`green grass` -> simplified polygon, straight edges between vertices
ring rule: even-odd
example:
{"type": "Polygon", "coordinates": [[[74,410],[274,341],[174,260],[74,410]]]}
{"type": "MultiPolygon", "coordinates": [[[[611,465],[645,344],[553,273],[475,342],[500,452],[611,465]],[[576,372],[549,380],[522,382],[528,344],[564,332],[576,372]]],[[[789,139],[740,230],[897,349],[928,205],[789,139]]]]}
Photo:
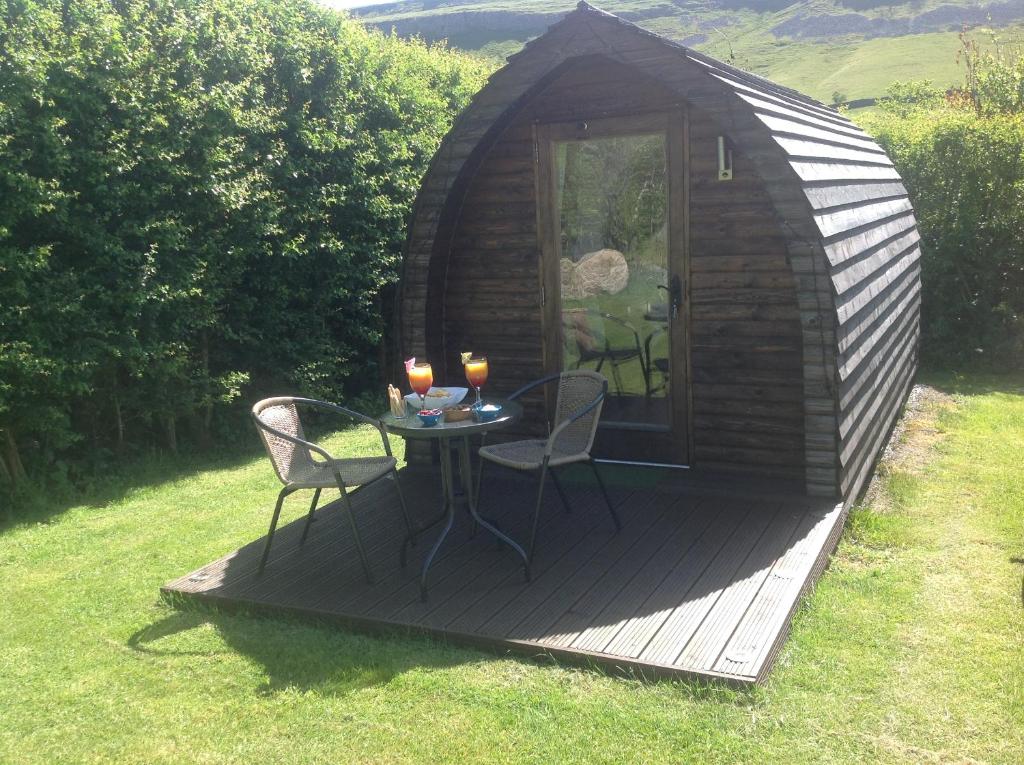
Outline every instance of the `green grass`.
{"type": "MultiPolygon", "coordinates": [[[[1020,762],[1024,746],[1024,667],[1019,557],[1024,553],[1024,481],[1019,466],[1024,427],[1024,393],[1018,380],[958,380],[962,391],[932,422],[907,434],[911,457],[893,463],[876,507],[856,510],[830,569],[796,618],[794,631],[767,687],[750,691],[615,678],[599,672],[488,654],[404,636],[370,637],[294,622],[171,610],[156,597],[160,584],[264,533],[276,487],[268,466],[254,454],[209,460],[146,461],[96,495],[37,521],[4,528],[0,534],[0,763],[96,762],[682,762],[1020,762]]],[[[374,448],[374,433],[361,430],[346,436],[354,451],[374,448]]],[[[287,505],[289,519],[305,509],[299,497],[287,505]]]]}

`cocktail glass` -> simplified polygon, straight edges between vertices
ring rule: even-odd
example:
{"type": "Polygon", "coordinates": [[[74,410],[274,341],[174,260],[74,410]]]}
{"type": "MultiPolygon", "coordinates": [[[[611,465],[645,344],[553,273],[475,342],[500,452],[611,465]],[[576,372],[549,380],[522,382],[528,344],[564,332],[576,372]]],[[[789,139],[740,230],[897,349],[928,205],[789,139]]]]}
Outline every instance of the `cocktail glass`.
{"type": "Polygon", "coordinates": [[[413,391],[417,393],[421,399],[421,403],[420,410],[425,409],[425,396],[429,391],[433,382],[432,368],[430,364],[426,362],[421,362],[413,365],[408,372],[409,383],[413,391]]]}
{"type": "Polygon", "coordinates": [[[471,386],[475,388],[476,392],[476,406],[482,405],[481,390],[482,385],[486,383],[488,376],[488,362],[486,357],[471,357],[464,364],[465,372],[467,380],[471,386]]]}

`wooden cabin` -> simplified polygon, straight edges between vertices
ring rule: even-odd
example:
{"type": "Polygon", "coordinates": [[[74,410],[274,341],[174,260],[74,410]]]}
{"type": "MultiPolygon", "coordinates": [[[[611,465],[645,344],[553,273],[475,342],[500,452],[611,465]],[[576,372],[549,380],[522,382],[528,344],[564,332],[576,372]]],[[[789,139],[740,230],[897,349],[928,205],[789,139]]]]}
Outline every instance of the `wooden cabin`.
{"type": "MultiPolygon", "coordinates": [[[[811,98],[688,49],[583,3],[507,61],[461,114],[432,161],[415,204],[403,269],[399,322],[401,353],[430,359],[438,381],[456,386],[463,377],[458,354],[465,349],[489,356],[492,376],[485,391],[499,395],[546,373],[578,366],[601,369],[610,382],[596,455],[610,459],[767,475],[797,483],[807,494],[853,499],[864,485],[904,401],[917,367],[920,293],[920,248],[914,213],[899,175],[882,149],[850,120],[811,98]]],[[[545,401],[534,400],[527,426],[540,423],[545,401]]]]}

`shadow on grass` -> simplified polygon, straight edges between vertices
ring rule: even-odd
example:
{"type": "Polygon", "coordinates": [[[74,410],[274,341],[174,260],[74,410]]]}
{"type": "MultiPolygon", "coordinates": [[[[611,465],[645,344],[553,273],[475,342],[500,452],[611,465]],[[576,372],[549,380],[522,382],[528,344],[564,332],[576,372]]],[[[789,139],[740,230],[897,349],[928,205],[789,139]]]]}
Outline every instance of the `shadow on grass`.
{"type": "Polygon", "coordinates": [[[971,370],[943,370],[931,368],[921,369],[915,382],[933,387],[944,393],[952,395],[981,395],[993,393],[1000,393],[1012,395],[1024,395],[1024,373],[1001,373],[971,370]]]}
{"type": "MultiPolygon", "coordinates": [[[[42,488],[27,488],[17,496],[6,513],[0,512],[0,534],[21,525],[44,523],[74,507],[98,508],[121,501],[140,490],[158,488],[205,472],[236,469],[266,454],[255,430],[249,424],[248,429],[240,428],[237,439],[202,450],[186,443],[177,454],[149,448],[114,460],[105,469],[81,481],[80,485],[42,488]]],[[[328,429],[315,424],[308,430],[314,440],[336,435],[349,429],[328,429]]],[[[0,504],[6,499],[0,493],[0,504]]]]}
{"type": "Polygon", "coordinates": [[[161,646],[164,639],[208,625],[212,626],[231,650],[259,664],[267,674],[267,681],[255,689],[258,694],[268,695],[287,690],[311,691],[331,695],[343,695],[365,688],[387,684],[395,677],[414,669],[451,667],[488,658],[468,649],[451,647],[423,636],[397,632],[393,635],[369,635],[332,629],[329,625],[282,619],[274,619],[243,613],[225,613],[212,608],[194,608],[186,611],[177,611],[138,631],[128,639],[128,647],[140,652],[163,657],[208,656],[210,651],[161,646]]]}
{"type": "Polygon", "coordinates": [[[210,606],[194,605],[187,610],[177,610],[132,635],[126,643],[132,650],[159,657],[211,656],[211,651],[161,646],[161,640],[210,624],[230,649],[262,666],[268,680],[254,689],[258,695],[270,696],[281,691],[310,691],[325,695],[342,696],[367,688],[384,686],[408,671],[446,670],[465,665],[510,661],[536,670],[545,666],[566,670],[602,675],[614,681],[642,685],[670,685],[693,701],[705,701],[747,707],[763,693],[758,687],[736,687],[710,679],[647,676],[641,671],[617,670],[591,660],[568,664],[542,651],[533,656],[482,650],[446,643],[424,635],[396,628],[392,633],[351,631],[337,628],[333,623],[255,615],[243,612],[226,613],[210,606]]]}

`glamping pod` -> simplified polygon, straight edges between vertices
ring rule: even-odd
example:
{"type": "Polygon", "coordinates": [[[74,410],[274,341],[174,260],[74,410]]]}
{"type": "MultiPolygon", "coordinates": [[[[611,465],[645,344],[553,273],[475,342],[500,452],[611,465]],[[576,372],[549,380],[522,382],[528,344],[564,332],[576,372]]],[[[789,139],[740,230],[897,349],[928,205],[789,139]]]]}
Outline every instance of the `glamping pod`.
{"type": "MultiPolygon", "coordinates": [[[[620,460],[769,475],[795,483],[807,494],[853,499],[863,486],[908,393],[917,364],[920,293],[920,249],[915,217],[900,177],[882,149],[848,119],[804,95],[709,58],[583,3],[507,61],[458,118],[431,163],[415,204],[403,268],[398,322],[401,352],[430,359],[440,382],[461,380],[460,351],[469,350],[489,356],[493,375],[485,392],[500,395],[544,374],[568,368],[599,368],[610,380],[595,456],[620,460]]],[[[530,401],[524,427],[538,427],[548,401],[530,401]]]]}

